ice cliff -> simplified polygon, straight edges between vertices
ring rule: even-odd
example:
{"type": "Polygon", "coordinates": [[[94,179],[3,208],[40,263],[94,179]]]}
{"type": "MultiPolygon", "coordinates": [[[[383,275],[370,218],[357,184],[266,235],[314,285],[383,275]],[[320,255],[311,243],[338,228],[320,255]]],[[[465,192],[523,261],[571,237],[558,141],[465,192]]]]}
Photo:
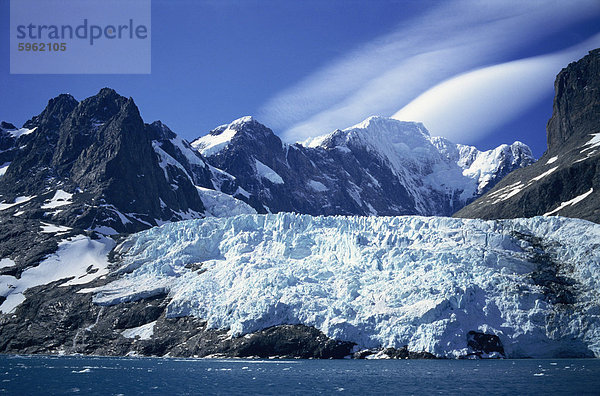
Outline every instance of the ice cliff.
{"type": "Polygon", "coordinates": [[[194,316],[207,320],[209,327],[225,329],[234,337],[282,324],[303,324],[315,327],[334,339],[355,342],[359,348],[407,347],[413,351],[426,351],[441,357],[460,357],[470,354],[469,332],[498,336],[507,357],[600,356],[600,225],[581,220],[553,217],[492,221],[431,217],[316,217],[292,214],[244,215],[227,218],[210,218],[172,223],[132,235],[115,249],[120,257],[119,279],[102,287],[82,291],[95,293],[95,304],[110,305],[168,292],[167,317],[194,316]]]}

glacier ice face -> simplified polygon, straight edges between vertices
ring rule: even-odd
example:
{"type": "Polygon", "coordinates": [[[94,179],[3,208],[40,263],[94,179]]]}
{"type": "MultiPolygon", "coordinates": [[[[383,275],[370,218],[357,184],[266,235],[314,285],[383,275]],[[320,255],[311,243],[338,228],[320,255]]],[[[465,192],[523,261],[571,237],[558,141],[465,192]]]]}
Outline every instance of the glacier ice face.
{"type": "Polygon", "coordinates": [[[166,313],[172,317],[191,315],[205,319],[212,328],[227,328],[233,337],[279,324],[303,324],[316,327],[330,337],[355,343],[362,348],[407,346],[414,351],[426,351],[439,356],[454,357],[468,354],[467,333],[473,331],[498,335],[508,357],[600,356],[600,225],[580,220],[555,217],[494,221],[412,216],[394,217],[317,217],[284,213],[275,215],[243,215],[227,218],[209,218],[168,224],[132,235],[115,249],[121,258],[120,278],[104,287],[93,289],[95,303],[108,305],[168,292],[170,300],[166,313]]]}

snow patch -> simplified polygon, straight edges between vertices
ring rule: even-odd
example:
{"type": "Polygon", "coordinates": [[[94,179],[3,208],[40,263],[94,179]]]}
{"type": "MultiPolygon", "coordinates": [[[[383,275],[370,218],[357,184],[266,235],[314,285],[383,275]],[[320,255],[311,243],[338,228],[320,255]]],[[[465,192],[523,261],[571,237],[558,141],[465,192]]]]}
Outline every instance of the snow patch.
{"type": "Polygon", "coordinates": [[[42,231],[40,232],[45,233],[57,234],[58,235],[67,232],[72,229],[69,227],[63,226],[59,226],[47,223],[42,222],[41,225],[42,231]]]}
{"type": "Polygon", "coordinates": [[[240,195],[246,198],[248,198],[250,197],[250,193],[241,187],[238,187],[235,193],[233,194],[234,196],[239,194],[240,195]]]}
{"type": "Polygon", "coordinates": [[[41,209],[51,209],[68,205],[72,204],[71,197],[72,199],[73,194],[64,191],[60,189],[55,192],[54,197],[45,202],[41,207],[41,209]]]}
{"type": "Polygon", "coordinates": [[[0,165],[0,177],[2,177],[6,172],[10,164],[10,162],[3,163],[5,164],[0,165]]]}
{"type": "Polygon", "coordinates": [[[309,180],[307,184],[311,188],[315,191],[320,192],[328,191],[330,189],[327,187],[322,183],[318,181],[313,180],[309,180]]]}
{"type": "Polygon", "coordinates": [[[15,263],[12,259],[8,258],[4,258],[0,260],[0,268],[2,268],[11,267],[15,265],[15,263]]]}
{"type": "Polygon", "coordinates": [[[18,138],[25,135],[28,135],[34,132],[37,128],[38,127],[34,127],[33,129],[24,128],[16,129],[17,130],[8,131],[13,138],[18,138]]]}
{"type": "Polygon", "coordinates": [[[550,216],[558,212],[568,206],[574,205],[582,201],[586,198],[591,194],[593,193],[593,188],[590,189],[590,190],[568,201],[563,202],[555,209],[551,211],[544,214],[544,216],[550,216]]]}
{"type": "Polygon", "coordinates": [[[3,201],[0,205],[0,211],[8,209],[15,206],[20,205],[27,202],[36,197],[37,196],[20,196],[16,198],[15,199],[13,203],[6,203],[3,201]]]}
{"type": "Polygon", "coordinates": [[[156,324],[156,321],[154,321],[137,327],[126,329],[120,333],[126,338],[134,338],[139,337],[140,340],[146,340],[150,339],[154,333],[154,328],[156,324]]]}
{"type": "Polygon", "coordinates": [[[242,214],[256,214],[256,211],[246,203],[222,192],[197,186],[196,187],[200,197],[206,209],[206,214],[210,216],[219,217],[235,216],[242,214]]]}
{"type": "Polygon", "coordinates": [[[551,158],[546,162],[546,166],[547,165],[554,163],[558,158],[559,157],[555,156],[551,158]]]}
{"type": "MultiPolygon", "coordinates": [[[[163,170],[165,178],[168,182],[170,180],[167,168],[168,166],[172,166],[181,170],[187,177],[191,181],[192,179],[183,165],[176,160],[160,147],[160,143],[156,141],[153,141],[152,144],[154,150],[159,157],[159,165],[163,170]]],[[[171,186],[176,190],[179,186],[171,184],[171,186]]]]}
{"type": "Polygon", "coordinates": [[[106,236],[117,235],[118,233],[114,228],[106,226],[98,226],[90,230],[106,236]]]}
{"type": "Polygon", "coordinates": [[[185,156],[188,162],[192,165],[197,165],[205,169],[207,165],[201,158],[199,158],[191,145],[186,141],[178,137],[175,138],[170,140],[171,143],[179,149],[181,153],[185,156]]]}
{"type": "Polygon", "coordinates": [[[597,134],[591,134],[592,138],[583,146],[586,147],[582,152],[590,150],[597,147],[600,147],[600,133],[595,133],[597,134]]]}
{"type": "Polygon", "coordinates": [[[133,222],[122,213],[118,210],[112,205],[106,205],[111,211],[117,215],[120,221],[123,225],[125,225],[129,223],[131,223],[133,222]]]}
{"type": "Polygon", "coordinates": [[[559,168],[557,167],[553,167],[547,171],[537,176],[532,178],[531,181],[538,181],[547,176],[551,174],[559,168]]]}
{"type": "Polygon", "coordinates": [[[108,273],[108,254],[115,244],[113,240],[105,237],[95,241],[83,235],[79,235],[60,242],[56,253],[50,255],[36,267],[26,269],[18,280],[12,276],[0,276],[0,295],[7,298],[0,306],[0,313],[12,313],[25,299],[23,294],[27,289],[37,286],[68,278],[74,278],[60,285],[65,286],[84,284],[108,273]]]}
{"type": "Polygon", "coordinates": [[[512,184],[504,187],[494,192],[489,194],[488,203],[491,198],[491,204],[496,204],[500,202],[508,199],[516,195],[525,189],[529,184],[526,185],[519,181],[512,184]]]}
{"type": "Polygon", "coordinates": [[[258,160],[256,158],[255,161],[256,171],[259,176],[268,180],[274,184],[284,184],[284,180],[273,170],[269,167],[258,160]]]}
{"type": "Polygon", "coordinates": [[[233,122],[218,134],[209,134],[197,139],[192,143],[192,147],[199,151],[203,156],[208,157],[217,154],[229,144],[238,131],[232,127],[233,122]]]}

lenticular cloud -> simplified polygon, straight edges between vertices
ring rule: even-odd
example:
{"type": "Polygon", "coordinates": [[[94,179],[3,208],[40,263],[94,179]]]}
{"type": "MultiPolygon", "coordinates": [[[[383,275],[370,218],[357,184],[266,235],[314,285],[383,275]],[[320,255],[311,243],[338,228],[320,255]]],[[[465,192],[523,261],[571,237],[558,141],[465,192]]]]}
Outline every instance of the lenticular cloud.
{"type": "Polygon", "coordinates": [[[554,78],[564,65],[585,55],[588,49],[600,44],[600,34],[569,50],[549,55],[529,58],[500,64],[465,73],[447,80],[426,91],[396,113],[391,117],[399,120],[423,122],[434,135],[442,136],[451,140],[465,142],[472,141],[483,136],[526,111],[547,95],[552,93],[554,78]]]}

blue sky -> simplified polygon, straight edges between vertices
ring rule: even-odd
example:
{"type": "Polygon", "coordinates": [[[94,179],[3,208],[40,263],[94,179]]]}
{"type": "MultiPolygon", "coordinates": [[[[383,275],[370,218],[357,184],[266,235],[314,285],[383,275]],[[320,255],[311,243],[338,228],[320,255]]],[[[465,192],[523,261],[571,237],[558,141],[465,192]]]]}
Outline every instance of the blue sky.
{"type": "Polygon", "coordinates": [[[43,109],[49,98],[68,91],[79,100],[92,95],[106,85],[135,100],[146,122],[160,119],[189,141],[215,127],[245,115],[254,115],[287,141],[300,140],[350,126],[371,115],[383,115],[424,122],[433,135],[445,136],[458,143],[474,144],[483,150],[519,139],[530,145],[538,158],[546,148],[545,125],[551,114],[554,76],[562,67],[600,45],[600,4],[597,0],[577,1],[387,1],[333,0],[329,1],[241,0],[152,0],[152,73],[148,75],[10,75],[8,46],[9,0],[0,0],[0,26],[2,58],[0,62],[0,119],[20,125],[43,109]]]}

